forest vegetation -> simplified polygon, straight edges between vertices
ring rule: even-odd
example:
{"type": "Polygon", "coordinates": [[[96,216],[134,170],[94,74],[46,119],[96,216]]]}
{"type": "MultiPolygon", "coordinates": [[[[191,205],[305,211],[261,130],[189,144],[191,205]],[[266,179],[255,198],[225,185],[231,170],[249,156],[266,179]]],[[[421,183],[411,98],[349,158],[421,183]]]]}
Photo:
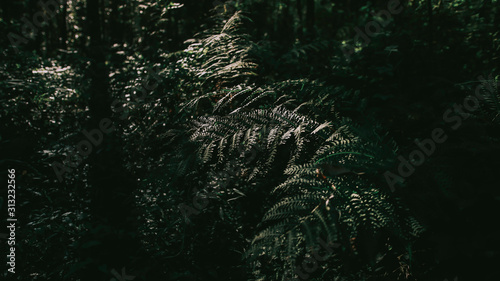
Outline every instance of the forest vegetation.
{"type": "MultiPolygon", "coordinates": [[[[185,1],[145,0],[20,0],[0,2],[0,41],[2,45],[0,67],[0,163],[3,180],[15,171],[15,272],[1,271],[2,280],[220,280],[284,281],[288,280],[387,281],[499,280],[500,248],[498,217],[500,213],[500,94],[498,90],[500,58],[500,2],[496,0],[403,0],[363,1],[293,0],[185,1]]],[[[2,222],[7,219],[10,196],[3,190],[0,199],[2,222]]],[[[2,223],[2,253],[13,253],[5,228],[2,223]]]]}

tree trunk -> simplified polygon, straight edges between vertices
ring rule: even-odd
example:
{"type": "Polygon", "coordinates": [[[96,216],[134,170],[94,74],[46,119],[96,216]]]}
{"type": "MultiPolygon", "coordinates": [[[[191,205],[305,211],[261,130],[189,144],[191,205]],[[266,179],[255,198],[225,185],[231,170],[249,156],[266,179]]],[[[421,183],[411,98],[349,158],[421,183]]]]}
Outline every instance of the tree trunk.
{"type": "Polygon", "coordinates": [[[122,44],[124,43],[123,32],[124,27],[121,23],[121,18],[119,9],[120,5],[119,6],[118,0],[112,0],[110,6],[111,11],[109,21],[109,28],[110,42],[111,44],[116,43],[122,44]]]}
{"type": "Polygon", "coordinates": [[[66,51],[68,38],[67,23],[67,1],[63,1],[63,5],[61,13],[59,17],[59,21],[60,39],[60,48],[66,51]]]}
{"type": "Polygon", "coordinates": [[[303,29],[302,31],[303,25],[303,9],[302,5],[301,0],[296,0],[296,4],[297,16],[298,19],[297,24],[297,39],[298,37],[300,41],[301,40],[303,39],[303,29]]]}
{"type": "Polygon", "coordinates": [[[87,8],[88,34],[90,38],[88,53],[91,62],[88,76],[90,80],[90,98],[89,102],[90,120],[87,131],[102,136],[102,141],[94,147],[89,157],[90,168],[88,175],[91,197],[90,210],[95,227],[105,226],[107,230],[99,232],[89,232],[90,239],[101,242],[100,246],[89,255],[93,262],[86,271],[85,275],[88,280],[109,280],[112,276],[109,272],[105,274],[99,271],[98,267],[105,265],[109,270],[115,268],[118,272],[122,268],[127,266],[137,248],[135,240],[128,234],[136,231],[135,221],[131,217],[130,213],[133,208],[132,192],[135,188],[135,180],[129,176],[122,164],[119,141],[115,125],[112,120],[111,101],[108,84],[109,71],[106,65],[106,55],[109,50],[102,37],[104,28],[101,16],[104,12],[99,4],[99,0],[87,0],[87,8]],[[114,131],[108,132],[103,128],[114,127],[114,131]],[[116,238],[116,233],[126,233],[116,238]],[[102,126],[105,122],[109,126],[102,126]]]}
{"type": "Polygon", "coordinates": [[[312,40],[315,36],[314,32],[315,16],[315,0],[307,0],[306,21],[307,39],[312,40]]]}

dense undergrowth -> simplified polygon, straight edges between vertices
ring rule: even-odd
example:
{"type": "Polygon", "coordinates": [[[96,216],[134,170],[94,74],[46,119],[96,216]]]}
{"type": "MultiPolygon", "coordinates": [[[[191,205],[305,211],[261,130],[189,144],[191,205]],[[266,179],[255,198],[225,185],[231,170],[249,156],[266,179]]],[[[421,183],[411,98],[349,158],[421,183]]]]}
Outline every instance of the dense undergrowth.
{"type": "MultiPolygon", "coordinates": [[[[498,90],[499,41],[497,1],[476,1],[468,7],[465,1],[439,2],[432,25],[420,22],[428,13],[426,1],[410,1],[390,25],[346,61],[340,47],[354,37],[353,27],[364,25],[371,15],[367,12],[384,6],[375,2],[359,7],[359,17],[345,22],[333,36],[327,26],[292,42],[279,32],[263,25],[267,21],[257,14],[266,6],[258,1],[244,1],[235,6],[224,6],[177,50],[145,48],[145,43],[114,45],[109,54],[109,88],[115,133],[106,143],[95,146],[90,157],[68,158],[92,122],[88,102],[92,85],[86,78],[92,70],[87,58],[69,54],[50,57],[4,48],[0,74],[2,132],[1,136],[2,170],[15,166],[19,177],[19,272],[16,280],[83,280],[89,270],[98,270],[107,281],[111,270],[123,267],[139,280],[454,280],[494,280],[493,268],[500,260],[495,215],[499,213],[498,169],[500,165],[500,94],[498,90]],[[414,140],[430,138],[434,128],[444,128],[448,138],[408,177],[394,186],[387,182],[386,171],[397,171],[400,159],[418,148],[414,140]],[[95,155],[116,154],[127,173],[117,168],[105,179],[114,186],[131,179],[137,188],[118,194],[95,190],[89,179],[95,155]],[[443,113],[460,103],[480,85],[479,74],[489,79],[484,101],[474,110],[460,116],[460,127],[452,130],[443,113]],[[101,194],[104,201],[126,201],[130,208],[123,221],[97,220],[90,192],[101,194]],[[52,163],[76,163],[59,182],[52,163]],[[135,241],[127,255],[117,254],[123,245],[115,241],[135,241]],[[316,257],[329,249],[334,249],[323,260],[316,257]],[[154,81],[154,86],[145,88],[145,81],[154,81]],[[482,9],[491,9],[493,16],[484,13],[482,9]]],[[[160,44],[161,31],[143,39],[160,44]]],[[[319,12],[318,21],[334,8],[322,2],[326,10],[319,12]]],[[[155,12],[159,4],[153,1],[146,5],[155,12]]]]}

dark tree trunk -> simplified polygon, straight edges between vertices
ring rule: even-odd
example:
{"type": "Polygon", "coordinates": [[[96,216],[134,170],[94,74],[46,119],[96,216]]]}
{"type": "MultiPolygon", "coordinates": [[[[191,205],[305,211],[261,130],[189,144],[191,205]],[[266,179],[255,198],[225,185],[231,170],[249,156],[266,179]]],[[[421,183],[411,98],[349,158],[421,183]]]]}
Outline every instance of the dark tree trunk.
{"type": "Polygon", "coordinates": [[[99,0],[87,0],[87,7],[88,33],[90,40],[88,54],[91,61],[90,70],[90,78],[91,82],[90,87],[90,102],[89,106],[91,117],[91,122],[94,127],[98,127],[101,119],[111,117],[110,100],[108,89],[108,71],[105,62],[105,47],[102,38],[102,27],[99,10],[99,0]]]}
{"type": "Polygon", "coordinates": [[[67,1],[63,1],[62,11],[61,12],[59,16],[59,20],[60,40],[60,48],[65,50],[67,47],[68,36],[67,25],[67,1]]]}
{"type": "Polygon", "coordinates": [[[315,37],[314,31],[315,17],[315,0],[307,0],[306,20],[307,37],[310,41],[311,40],[315,37]]]}
{"type": "Polygon", "coordinates": [[[111,14],[110,12],[109,25],[110,42],[112,43],[116,43],[123,44],[124,42],[123,33],[124,27],[121,23],[121,17],[119,9],[120,5],[119,6],[118,0],[112,0],[110,4],[111,14]]]}
{"type": "Polygon", "coordinates": [[[303,39],[303,29],[302,31],[303,25],[303,9],[302,5],[301,0],[296,0],[296,7],[298,20],[297,33],[297,39],[298,37],[300,41],[301,40],[303,39]]]}
{"type": "Polygon", "coordinates": [[[433,46],[433,35],[434,31],[433,16],[433,11],[432,0],[427,0],[427,4],[428,20],[429,39],[429,49],[431,52],[432,54],[433,46]]]}
{"type": "Polygon", "coordinates": [[[90,39],[88,54],[91,62],[89,71],[90,85],[89,89],[90,95],[89,107],[90,111],[90,121],[87,131],[102,135],[102,141],[93,150],[89,157],[90,168],[88,175],[88,180],[90,188],[91,199],[90,210],[95,226],[106,226],[108,230],[96,233],[90,233],[90,239],[103,243],[90,254],[92,262],[85,274],[88,280],[106,280],[112,277],[111,273],[102,273],[97,268],[104,265],[110,270],[114,268],[119,272],[122,267],[127,267],[136,249],[136,241],[128,234],[116,238],[116,233],[131,233],[136,231],[135,221],[129,216],[133,208],[132,192],[135,188],[135,182],[123,166],[118,135],[116,129],[116,124],[112,122],[111,101],[108,84],[109,71],[106,65],[106,55],[110,50],[102,38],[104,26],[101,17],[104,12],[99,4],[99,0],[87,0],[87,9],[88,33],[90,39]],[[107,132],[103,128],[103,122],[115,128],[112,132],[107,132]]]}
{"type": "Polygon", "coordinates": [[[284,44],[287,47],[293,44],[294,38],[295,40],[293,25],[293,18],[290,13],[290,9],[291,9],[290,5],[287,4],[279,18],[278,34],[280,35],[280,39],[284,44]]]}

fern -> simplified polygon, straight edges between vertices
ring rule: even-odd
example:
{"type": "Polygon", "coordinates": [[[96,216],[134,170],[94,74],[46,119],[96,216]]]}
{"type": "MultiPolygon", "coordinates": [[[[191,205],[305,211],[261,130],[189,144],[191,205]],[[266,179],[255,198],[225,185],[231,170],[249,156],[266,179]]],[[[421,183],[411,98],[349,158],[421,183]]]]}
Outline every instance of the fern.
{"type": "Polygon", "coordinates": [[[484,101],[484,105],[482,106],[484,114],[490,118],[493,122],[500,123],[500,92],[498,88],[499,83],[497,77],[492,80],[487,81],[487,86],[488,90],[483,89],[481,94],[485,97],[484,101]]]}
{"type": "Polygon", "coordinates": [[[226,20],[218,27],[216,27],[214,32],[205,38],[201,40],[201,48],[203,48],[203,56],[208,57],[199,68],[197,76],[206,80],[213,81],[218,81],[222,83],[226,81],[256,75],[254,71],[257,65],[252,59],[250,54],[253,46],[246,36],[241,34],[240,29],[244,21],[250,20],[242,14],[241,11],[236,11],[230,18],[226,20]]]}
{"type": "MultiPolygon", "coordinates": [[[[408,213],[402,206],[393,200],[385,193],[358,175],[348,174],[341,175],[333,178],[319,179],[313,168],[302,168],[288,169],[289,179],[275,188],[274,193],[282,195],[282,199],[277,203],[265,214],[261,224],[263,229],[253,241],[248,251],[248,256],[255,257],[257,252],[261,252],[259,257],[270,255],[279,260],[282,266],[278,270],[279,275],[284,278],[288,271],[293,271],[296,265],[285,262],[292,258],[296,260],[298,254],[303,260],[307,252],[306,248],[318,248],[317,238],[344,245],[337,254],[357,257],[359,253],[357,242],[351,245],[351,241],[359,241],[362,245],[367,239],[367,235],[384,234],[386,238],[396,239],[408,243],[422,231],[421,227],[408,213]],[[289,232],[304,239],[304,243],[293,242],[287,237],[289,232]],[[284,245],[293,244],[293,250],[284,251],[284,245]],[[281,243],[276,242],[276,233],[282,233],[277,240],[281,243]],[[290,252],[294,253],[293,257],[288,256],[290,252]]],[[[337,268],[342,268],[342,264],[332,264],[337,268]]],[[[265,264],[260,257],[260,265],[265,264]]],[[[374,259],[373,255],[366,258],[374,259]]]]}
{"type": "Polygon", "coordinates": [[[376,133],[356,126],[347,118],[321,123],[280,105],[269,109],[238,110],[224,116],[202,117],[195,121],[191,140],[201,144],[197,155],[212,169],[223,171],[226,167],[223,163],[229,159],[236,159],[236,165],[249,173],[239,173],[240,180],[258,183],[269,177],[272,170],[276,178],[260,186],[268,188],[271,183],[281,180],[269,193],[277,200],[265,213],[259,226],[260,230],[245,255],[253,266],[257,280],[266,280],[271,271],[279,280],[284,280],[307,255],[307,249],[318,249],[318,238],[343,245],[329,263],[340,272],[344,270],[347,277],[351,273],[343,267],[346,259],[369,261],[366,270],[377,261],[375,256],[395,249],[404,253],[405,249],[397,245],[408,245],[423,229],[401,204],[386,193],[374,180],[379,172],[391,167],[396,151],[395,145],[376,133]],[[246,161],[245,155],[254,155],[250,161],[246,161]],[[275,261],[269,266],[268,261],[275,261]],[[372,241],[372,236],[378,238],[372,241]]]}

